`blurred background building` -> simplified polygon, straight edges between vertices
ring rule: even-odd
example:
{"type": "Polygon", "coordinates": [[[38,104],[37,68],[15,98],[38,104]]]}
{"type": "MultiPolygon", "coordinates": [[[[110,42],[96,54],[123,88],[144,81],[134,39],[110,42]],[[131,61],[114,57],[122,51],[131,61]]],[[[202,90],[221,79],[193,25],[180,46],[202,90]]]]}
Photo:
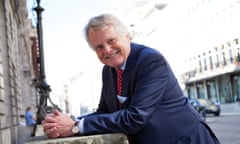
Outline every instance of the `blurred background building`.
{"type": "Polygon", "coordinates": [[[189,98],[204,98],[220,102],[221,104],[234,103],[240,101],[239,97],[240,93],[239,89],[240,83],[239,74],[239,65],[240,31],[239,26],[240,22],[238,15],[240,12],[240,0],[231,0],[227,1],[223,0],[218,1],[214,0],[193,1],[192,4],[182,12],[182,21],[179,22],[183,25],[182,42],[181,47],[185,47],[189,50],[186,54],[190,53],[192,55],[185,56],[185,73],[182,75],[181,80],[185,85],[185,89],[186,93],[189,98]]]}

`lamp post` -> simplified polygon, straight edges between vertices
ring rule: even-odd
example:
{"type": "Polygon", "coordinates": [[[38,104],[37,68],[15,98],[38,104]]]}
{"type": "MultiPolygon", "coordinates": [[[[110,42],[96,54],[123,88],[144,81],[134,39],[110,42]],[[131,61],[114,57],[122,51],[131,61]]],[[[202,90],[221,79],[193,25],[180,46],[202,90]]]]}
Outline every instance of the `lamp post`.
{"type": "MultiPolygon", "coordinates": [[[[47,84],[46,80],[44,64],[44,54],[43,45],[42,26],[42,15],[41,15],[44,10],[40,5],[40,0],[36,0],[37,4],[37,5],[33,10],[36,12],[37,16],[37,21],[36,28],[37,26],[38,45],[38,53],[37,62],[39,74],[37,79],[37,83],[36,88],[38,90],[39,96],[39,101],[37,104],[37,124],[41,124],[41,122],[44,118],[47,113],[50,113],[54,110],[52,109],[57,109],[61,111],[58,107],[58,106],[53,103],[51,99],[49,94],[51,90],[49,85],[47,84]],[[47,104],[48,100],[47,102],[48,99],[52,106],[48,106],[47,104]]],[[[35,135],[36,129],[36,125],[34,129],[33,135],[35,135]]]]}
{"type": "Polygon", "coordinates": [[[42,27],[42,13],[44,10],[40,5],[40,0],[35,0],[37,1],[37,5],[34,9],[37,15],[37,29],[38,41],[39,53],[38,62],[40,62],[40,77],[41,79],[45,79],[46,76],[45,75],[44,60],[43,45],[42,27]]]}

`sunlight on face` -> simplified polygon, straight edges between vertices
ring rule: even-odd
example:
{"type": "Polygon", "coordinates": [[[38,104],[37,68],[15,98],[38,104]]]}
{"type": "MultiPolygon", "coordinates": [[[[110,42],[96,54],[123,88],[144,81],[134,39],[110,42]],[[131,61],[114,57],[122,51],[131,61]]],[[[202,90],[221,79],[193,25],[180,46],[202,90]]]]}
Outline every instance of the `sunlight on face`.
{"type": "Polygon", "coordinates": [[[100,29],[95,29],[93,28],[89,29],[89,40],[99,59],[102,63],[112,67],[118,68],[116,67],[121,67],[124,62],[126,61],[128,56],[130,52],[130,38],[129,34],[122,36],[118,33],[116,32],[114,27],[110,25],[100,29]]]}

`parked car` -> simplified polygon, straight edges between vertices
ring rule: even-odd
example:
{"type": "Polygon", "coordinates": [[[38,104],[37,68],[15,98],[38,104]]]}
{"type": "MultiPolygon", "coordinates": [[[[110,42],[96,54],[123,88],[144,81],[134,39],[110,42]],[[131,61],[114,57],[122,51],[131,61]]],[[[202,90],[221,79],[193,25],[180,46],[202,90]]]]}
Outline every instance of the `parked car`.
{"type": "Polygon", "coordinates": [[[219,116],[221,112],[221,107],[220,103],[209,100],[203,99],[189,99],[189,103],[204,117],[206,117],[206,114],[214,114],[215,116],[219,116]]]}
{"type": "Polygon", "coordinates": [[[192,107],[193,105],[193,107],[199,114],[203,116],[204,120],[206,117],[205,108],[206,110],[205,106],[201,105],[201,103],[197,100],[199,99],[190,99],[188,100],[191,105],[192,107]]]}
{"type": "Polygon", "coordinates": [[[221,112],[221,106],[219,102],[217,102],[209,100],[203,99],[198,99],[199,103],[206,108],[205,109],[206,114],[214,114],[215,116],[219,116],[221,112]]]}

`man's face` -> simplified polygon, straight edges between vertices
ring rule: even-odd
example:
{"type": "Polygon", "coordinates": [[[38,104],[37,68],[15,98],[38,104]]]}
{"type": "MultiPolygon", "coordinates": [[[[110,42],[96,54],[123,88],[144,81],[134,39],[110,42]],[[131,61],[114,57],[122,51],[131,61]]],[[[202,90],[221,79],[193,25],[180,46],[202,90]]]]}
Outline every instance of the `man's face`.
{"type": "Polygon", "coordinates": [[[118,68],[122,66],[122,65],[126,60],[130,52],[130,38],[129,34],[125,36],[121,36],[120,34],[116,32],[113,26],[110,25],[102,29],[92,29],[94,28],[89,29],[88,35],[89,37],[89,41],[91,45],[94,49],[99,59],[102,63],[112,67],[118,68]]]}

